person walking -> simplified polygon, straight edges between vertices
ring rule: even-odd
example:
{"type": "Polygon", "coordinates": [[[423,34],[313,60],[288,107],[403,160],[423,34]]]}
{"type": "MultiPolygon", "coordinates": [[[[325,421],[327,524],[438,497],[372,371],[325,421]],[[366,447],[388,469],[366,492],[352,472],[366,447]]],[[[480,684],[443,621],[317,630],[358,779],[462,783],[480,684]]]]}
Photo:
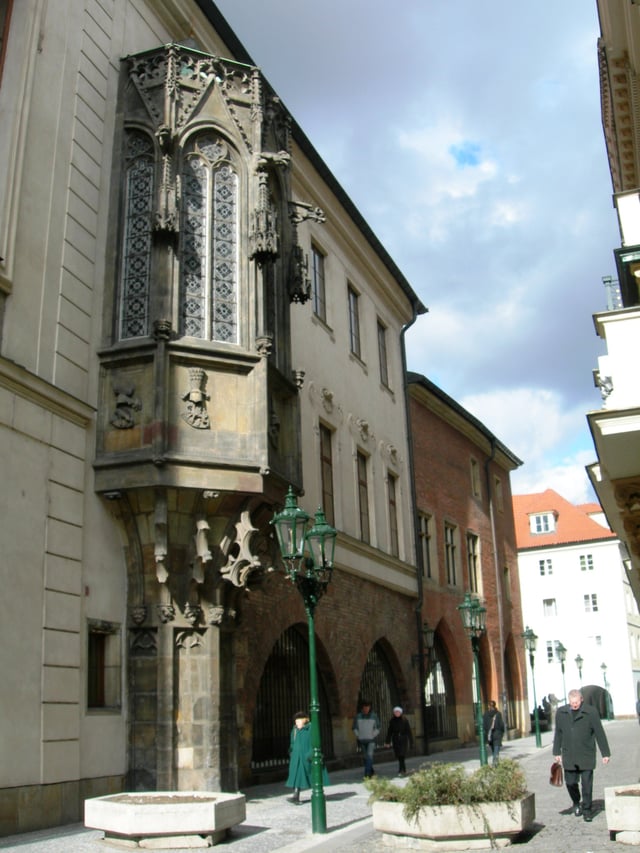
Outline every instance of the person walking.
{"type": "Polygon", "coordinates": [[[505,730],[504,718],[498,709],[495,701],[491,700],[488,704],[488,708],[483,717],[483,724],[484,736],[491,748],[492,752],[492,763],[495,767],[499,762],[499,755],[505,730]]]}
{"type": "Polygon", "coordinates": [[[373,758],[375,750],[375,740],[380,731],[380,721],[378,717],[372,710],[371,701],[363,699],[360,704],[360,709],[353,721],[352,728],[364,758],[364,776],[369,779],[374,775],[373,758]]]}
{"type": "Polygon", "coordinates": [[[636,711],[638,718],[639,724],[640,722],[640,698],[639,698],[636,703],[636,711]]]}
{"type": "MultiPolygon", "coordinates": [[[[294,716],[294,724],[290,733],[289,762],[289,771],[285,786],[294,789],[293,794],[288,800],[297,805],[301,804],[300,795],[301,791],[312,787],[312,778],[311,774],[313,754],[311,740],[311,728],[309,716],[306,711],[299,711],[294,716]]],[[[329,784],[329,778],[325,767],[323,765],[323,785],[329,784]]]]}
{"type": "Polygon", "coordinates": [[[390,720],[387,731],[385,746],[393,748],[394,754],[398,762],[398,775],[403,777],[406,773],[406,768],[405,759],[410,747],[413,747],[413,738],[411,728],[408,720],[404,715],[402,707],[398,706],[393,708],[393,715],[390,720]]]}
{"type": "Polygon", "coordinates": [[[590,822],[592,818],[592,802],[593,776],[596,763],[596,741],[601,754],[603,764],[609,764],[611,752],[597,709],[584,703],[582,692],[573,688],[568,695],[569,703],[557,709],[553,746],[554,761],[563,763],[565,783],[572,802],[572,811],[578,818],[581,814],[584,820],[590,822]]]}

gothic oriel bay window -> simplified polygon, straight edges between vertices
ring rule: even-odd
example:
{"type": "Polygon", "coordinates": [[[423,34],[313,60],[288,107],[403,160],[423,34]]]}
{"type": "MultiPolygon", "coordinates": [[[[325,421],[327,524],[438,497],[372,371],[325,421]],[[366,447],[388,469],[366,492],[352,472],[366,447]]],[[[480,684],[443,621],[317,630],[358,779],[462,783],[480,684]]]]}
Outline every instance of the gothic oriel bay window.
{"type": "Polygon", "coordinates": [[[203,134],[189,144],[185,152],[182,176],[182,225],[180,263],[180,313],[181,333],[191,337],[228,343],[238,343],[237,295],[238,251],[238,178],[228,159],[228,149],[224,142],[213,134],[203,134]]]}

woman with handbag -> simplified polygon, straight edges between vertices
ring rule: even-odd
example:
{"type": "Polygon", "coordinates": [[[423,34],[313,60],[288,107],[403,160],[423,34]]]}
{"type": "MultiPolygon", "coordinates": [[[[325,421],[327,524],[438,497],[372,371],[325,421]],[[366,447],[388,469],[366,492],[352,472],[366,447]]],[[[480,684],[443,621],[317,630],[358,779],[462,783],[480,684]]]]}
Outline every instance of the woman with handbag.
{"type": "Polygon", "coordinates": [[[492,700],[488,704],[488,708],[483,717],[483,727],[485,737],[492,750],[492,762],[495,767],[499,762],[499,755],[505,730],[505,725],[502,715],[497,708],[496,702],[492,700]]]}

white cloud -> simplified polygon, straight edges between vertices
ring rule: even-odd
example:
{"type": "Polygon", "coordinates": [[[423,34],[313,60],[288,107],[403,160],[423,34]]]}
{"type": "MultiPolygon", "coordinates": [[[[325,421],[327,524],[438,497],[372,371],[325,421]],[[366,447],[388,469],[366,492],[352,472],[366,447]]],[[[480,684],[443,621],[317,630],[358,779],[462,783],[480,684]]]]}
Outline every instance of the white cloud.
{"type": "Polygon", "coordinates": [[[584,466],[595,460],[583,407],[569,408],[559,393],[546,389],[518,388],[470,395],[460,400],[461,405],[481,420],[489,430],[525,463],[512,476],[513,493],[533,493],[552,488],[569,501],[581,503],[594,499],[584,466]],[[557,457],[557,447],[565,448],[564,455],[557,457]]]}

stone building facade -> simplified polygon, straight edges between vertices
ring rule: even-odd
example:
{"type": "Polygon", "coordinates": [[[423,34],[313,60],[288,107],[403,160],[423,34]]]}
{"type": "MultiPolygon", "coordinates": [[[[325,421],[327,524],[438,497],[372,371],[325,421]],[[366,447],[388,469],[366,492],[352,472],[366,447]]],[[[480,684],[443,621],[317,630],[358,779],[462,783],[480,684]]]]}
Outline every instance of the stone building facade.
{"type": "Polygon", "coordinates": [[[3,6],[0,147],[0,457],[4,480],[0,526],[5,594],[0,609],[3,726],[13,734],[0,745],[0,834],[79,820],[83,797],[125,789],[233,790],[284,770],[291,715],[308,701],[307,621],[300,596],[283,575],[269,523],[291,484],[310,515],[321,503],[338,532],[334,578],[316,616],[323,744],[327,761],[343,764],[356,759],[350,721],[364,692],[383,717],[400,701],[420,728],[420,690],[409,652],[415,646],[418,591],[404,376],[403,332],[425,308],[218,12],[206,0],[88,0],[58,4],[27,0],[3,6]]]}

